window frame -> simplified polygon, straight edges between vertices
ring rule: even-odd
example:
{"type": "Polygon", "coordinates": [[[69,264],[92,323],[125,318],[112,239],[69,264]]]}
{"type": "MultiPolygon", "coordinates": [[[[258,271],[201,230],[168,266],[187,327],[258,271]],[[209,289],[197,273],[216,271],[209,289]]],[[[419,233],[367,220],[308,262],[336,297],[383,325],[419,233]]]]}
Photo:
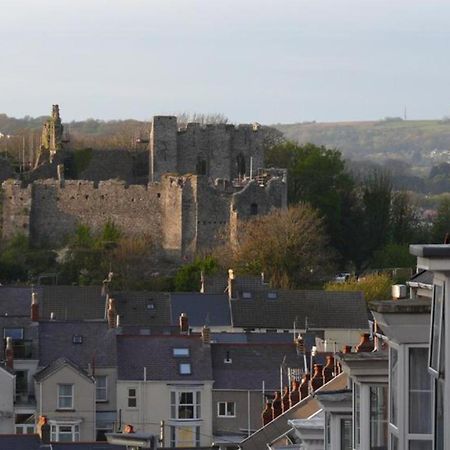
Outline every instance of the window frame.
{"type": "Polygon", "coordinates": [[[182,445],[186,446],[186,445],[194,447],[200,447],[200,437],[201,439],[200,430],[200,425],[189,425],[185,424],[181,425],[177,425],[173,424],[175,425],[170,425],[170,433],[169,437],[170,441],[170,446],[174,448],[182,445]],[[193,439],[191,442],[184,441],[180,441],[178,433],[182,428],[186,429],[188,428],[192,429],[192,433],[193,439]]]}
{"type": "Polygon", "coordinates": [[[445,312],[445,299],[446,289],[445,282],[435,280],[433,287],[433,292],[431,316],[429,344],[428,367],[429,371],[433,377],[438,378],[442,373],[443,367],[441,367],[441,354],[443,341],[445,340],[444,330],[445,312]],[[434,348],[435,328],[435,324],[436,314],[439,314],[438,323],[438,331],[439,335],[437,338],[437,349],[434,348]],[[436,295],[437,288],[441,288],[442,293],[441,296],[441,303],[439,306],[439,311],[436,311],[436,295]],[[433,357],[437,350],[436,359],[436,367],[433,367],[433,357]]]}
{"type": "Polygon", "coordinates": [[[179,374],[183,376],[187,376],[192,375],[192,366],[191,362],[180,362],[178,366],[179,372],[179,374]]]}
{"type": "Polygon", "coordinates": [[[201,406],[201,390],[172,390],[170,393],[170,419],[178,421],[197,421],[202,419],[201,414],[202,407],[201,406]],[[192,411],[193,417],[189,418],[180,417],[180,407],[192,407],[192,411]],[[192,403],[182,403],[180,402],[182,394],[192,394],[192,403]]]}
{"type": "Polygon", "coordinates": [[[135,409],[138,407],[137,402],[138,395],[137,397],[137,387],[127,387],[127,409],[135,409]],[[134,406],[130,405],[130,400],[134,400],[135,405],[134,406]],[[134,391],[134,395],[130,395],[130,391],[132,390],[134,391]]]}
{"type": "Polygon", "coordinates": [[[220,418],[236,418],[236,402],[234,401],[218,401],[217,404],[217,417],[220,418]],[[233,408],[233,414],[228,414],[228,405],[233,405],[232,410],[233,408]],[[221,415],[220,406],[224,404],[224,408],[225,414],[221,415]]]}
{"type": "Polygon", "coordinates": [[[3,330],[3,339],[7,340],[6,339],[7,337],[11,337],[13,342],[22,341],[24,340],[24,328],[22,327],[4,327],[3,330]],[[21,337],[19,338],[15,338],[11,336],[7,335],[7,330],[20,330],[21,337]]]}
{"type": "Polygon", "coordinates": [[[50,434],[52,442],[80,442],[80,424],[77,422],[50,422],[50,434]],[[68,436],[69,432],[60,432],[62,427],[71,428],[71,433],[72,439],[69,441],[64,440],[60,440],[60,436],[62,433],[68,436]]]}
{"type": "Polygon", "coordinates": [[[75,387],[73,383],[58,383],[57,386],[57,410],[74,410],[75,408],[74,404],[75,404],[74,400],[75,394],[75,387]],[[70,386],[71,388],[71,394],[69,395],[62,395],[60,391],[60,390],[62,386],[70,386]],[[63,398],[70,398],[70,406],[62,406],[61,403],[61,399],[63,398]]]}
{"type": "Polygon", "coordinates": [[[176,347],[172,348],[172,356],[175,358],[186,358],[190,357],[190,348],[188,347],[176,347]]]}
{"type": "Polygon", "coordinates": [[[106,375],[98,375],[95,377],[96,397],[96,403],[103,403],[108,402],[108,376],[106,375]],[[105,384],[103,388],[103,386],[99,387],[97,383],[98,379],[105,379],[105,384]],[[104,398],[98,398],[98,392],[100,391],[104,391],[104,398]]]}

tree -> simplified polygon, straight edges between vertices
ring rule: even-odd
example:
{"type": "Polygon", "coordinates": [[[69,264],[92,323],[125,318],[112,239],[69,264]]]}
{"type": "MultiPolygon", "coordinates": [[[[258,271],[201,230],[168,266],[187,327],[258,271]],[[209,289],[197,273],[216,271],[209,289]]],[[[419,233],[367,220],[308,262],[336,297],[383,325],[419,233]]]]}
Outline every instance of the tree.
{"type": "Polygon", "coordinates": [[[234,266],[239,271],[256,274],[265,273],[274,287],[299,287],[316,281],[331,264],[331,256],[326,247],[327,241],[324,224],[317,211],[308,204],[301,203],[284,210],[276,210],[264,216],[259,216],[243,224],[240,233],[239,241],[235,247],[233,256],[234,266]]]}
{"type": "Polygon", "coordinates": [[[354,187],[354,182],[351,176],[346,170],[345,164],[341,154],[338,150],[312,144],[299,145],[289,141],[274,146],[267,151],[266,158],[267,164],[280,167],[288,168],[288,199],[291,206],[300,202],[307,202],[319,210],[324,219],[324,223],[332,245],[337,251],[341,257],[342,266],[349,260],[348,243],[347,237],[351,224],[348,220],[350,212],[353,208],[354,198],[352,194],[354,187]]]}
{"type": "Polygon", "coordinates": [[[432,232],[433,242],[438,243],[442,243],[447,233],[450,233],[450,196],[446,196],[440,201],[437,212],[437,215],[433,223],[432,232]]]}
{"type": "Polygon", "coordinates": [[[200,291],[201,271],[206,275],[214,274],[219,267],[215,258],[210,256],[203,258],[196,258],[192,263],[184,265],[178,270],[174,282],[176,292],[196,292],[200,291]]]}
{"type": "Polygon", "coordinates": [[[393,243],[400,244],[408,244],[412,243],[419,231],[419,218],[417,209],[414,204],[410,194],[404,191],[399,191],[392,194],[391,213],[390,221],[391,223],[391,239],[393,243]]]}

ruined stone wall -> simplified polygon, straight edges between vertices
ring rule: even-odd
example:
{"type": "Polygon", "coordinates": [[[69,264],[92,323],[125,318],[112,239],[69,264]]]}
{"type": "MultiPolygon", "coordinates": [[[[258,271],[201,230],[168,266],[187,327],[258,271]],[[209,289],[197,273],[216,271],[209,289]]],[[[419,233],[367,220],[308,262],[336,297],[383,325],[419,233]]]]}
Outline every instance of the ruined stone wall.
{"type": "Polygon", "coordinates": [[[63,242],[67,235],[71,235],[79,224],[86,224],[94,231],[99,231],[108,221],[112,221],[124,232],[129,235],[154,237],[156,242],[160,242],[159,237],[161,226],[161,188],[159,184],[150,186],[134,185],[126,186],[124,182],[110,180],[100,182],[96,188],[92,181],[77,181],[67,180],[62,184],[55,180],[44,180],[35,182],[31,185],[32,193],[31,222],[30,237],[37,242],[46,242],[54,244],[63,242]]]}
{"type": "Polygon", "coordinates": [[[206,175],[212,179],[221,178],[231,179],[250,174],[251,158],[252,160],[253,173],[264,166],[264,131],[257,126],[249,125],[241,125],[237,126],[221,124],[202,126],[196,123],[190,123],[184,128],[177,131],[176,118],[171,116],[156,116],[153,120],[150,141],[150,178],[158,181],[163,173],[193,174],[206,175]]]}
{"type": "Polygon", "coordinates": [[[20,182],[15,180],[10,179],[2,183],[2,236],[8,240],[18,234],[23,234],[28,237],[30,233],[30,217],[32,202],[31,186],[23,188],[20,182]]]}

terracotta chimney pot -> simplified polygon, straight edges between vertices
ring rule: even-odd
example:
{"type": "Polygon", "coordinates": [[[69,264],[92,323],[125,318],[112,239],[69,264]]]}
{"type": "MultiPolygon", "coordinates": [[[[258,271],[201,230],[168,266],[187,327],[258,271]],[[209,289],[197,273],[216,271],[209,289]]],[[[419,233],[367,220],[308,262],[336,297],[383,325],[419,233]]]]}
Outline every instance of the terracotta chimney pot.
{"type": "Polygon", "coordinates": [[[189,330],[189,326],[188,317],[186,313],[181,313],[179,320],[180,334],[188,334],[189,330]]]}
{"type": "Polygon", "coordinates": [[[323,369],[323,383],[325,384],[329,381],[334,377],[334,358],[331,354],[326,357],[326,364],[324,368],[323,369]]]}
{"type": "Polygon", "coordinates": [[[38,297],[36,292],[32,292],[31,311],[31,321],[35,322],[38,321],[39,321],[39,306],[38,297]]]}
{"type": "Polygon", "coordinates": [[[273,413],[273,419],[274,419],[280,415],[282,414],[282,406],[281,395],[279,391],[277,391],[276,390],[275,395],[272,405],[273,413]]]}
{"type": "Polygon", "coordinates": [[[228,272],[228,295],[229,299],[233,299],[236,298],[235,285],[235,278],[233,269],[229,269],[228,272]]]}
{"type": "Polygon", "coordinates": [[[299,402],[300,398],[299,388],[299,384],[297,380],[295,378],[292,382],[292,389],[290,395],[290,407],[291,407],[297,403],[299,402]]]}
{"type": "Polygon", "coordinates": [[[107,319],[109,328],[115,328],[117,324],[117,319],[116,314],[117,316],[116,309],[116,304],[115,299],[111,298],[108,299],[108,304],[107,319]]]}
{"type": "Polygon", "coordinates": [[[267,400],[265,409],[263,410],[262,417],[262,422],[263,426],[267,425],[269,423],[273,420],[273,416],[272,405],[270,401],[268,401],[267,400]]]}
{"type": "Polygon", "coordinates": [[[13,342],[11,337],[7,337],[6,340],[5,355],[6,365],[9,369],[13,370],[14,368],[14,357],[13,342]]]}
{"type": "Polygon", "coordinates": [[[211,332],[210,328],[205,325],[206,326],[203,326],[201,334],[203,343],[206,344],[210,344],[211,340],[211,332]]]}
{"type": "Polygon", "coordinates": [[[284,388],[284,392],[282,398],[282,407],[283,413],[289,409],[290,406],[289,393],[290,395],[288,386],[285,386],[284,388]]]}
{"type": "Polygon", "coordinates": [[[314,364],[314,372],[313,376],[311,380],[311,385],[312,391],[315,391],[323,385],[323,375],[322,377],[323,366],[320,364],[314,364]]]}
{"type": "Polygon", "coordinates": [[[371,342],[369,337],[370,337],[369,333],[365,333],[361,335],[361,339],[357,346],[356,347],[356,352],[372,352],[374,348],[373,343],[374,342],[371,342]]]}
{"type": "Polygon", "coordinates": [[[309,373],[305,373],[302,378],[302,381],[300,387],[300,399],[302,400],[308,396],[309,394],[310,375],[309,373]]]}

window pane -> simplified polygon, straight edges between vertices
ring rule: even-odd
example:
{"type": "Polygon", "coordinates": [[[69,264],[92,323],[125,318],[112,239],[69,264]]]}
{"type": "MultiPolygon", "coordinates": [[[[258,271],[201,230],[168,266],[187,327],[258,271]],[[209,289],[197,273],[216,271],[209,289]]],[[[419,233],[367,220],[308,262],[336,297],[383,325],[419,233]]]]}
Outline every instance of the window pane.
{"type": "Polygon", "coordinates": [[[190,353],[189,350],[189,348],[173,348],[173,356],[178,357],[188,357],[190,353]]]}
{"type": "Polygon", "coordinates": [[[444,448],[443,442],[444,438],[444,380],[440,379],[436,381],[435,388],[435,422],[434,426],[435,442],[435,450],[443,450],[444,448]]]}
{"type": "Polygon", "coordinates": [[[390,421],[393,425],[397,426],[398,422],[398,406],[397,402],[398,386],[398,354],[397,350],[391,347],[390,350],[390,375],[389,379],[390,385],[389,384],[390,396],[390,421]]]}
{"type": "Polygon", "coordinates": [[[351,438],[351,434],[352,420],[350,419],[341,419],[340,424],[341,450],[351,450],[352,446],[351,438]]]}
{"type": "Polygon", "coordinates": [[[435,285],[434,287],[433,298],[432,319],[433,323],[432,324],[430,348],[430,367],[437,372],[439,372],[439,364],[440,360],[439,355],[439,347],[440,341],[444,341],[441,337],[442,332],[441,327],[443,307],[443,299],[444,291],[443,286],[435,285]]]}
{"type": "Polygon", "coordinates": [[[219,408],[219,414],[220,416],[224,416],[225,414],[225,404],[224,402],[220,402],[219,405],[218,410],[219,408]]]}
{"type": "Polygon", "coordinates": [[[371,386],[370,391],[370,448],[379,450],[383,449],[387,449],[387,388],[384,386],[371,386]]]}
{"type": "Polygon", "coordinates": [[[390,450],[399,450],[399,441],[396,435],[391,434],[391,443],[390,450]]]}
{"type": "Polygon", "coordinates": [[[22,340],[23,338],[23,328],[4,328],[4,337],[10,337],[14,340],[22,340]]]}
{"type": "Polygon", "coordinates": [[[66,396],[71,396],[72,394],[72,388],[73,386],[69,384],[60,384],[59,387],[59,395],[66,396]]]}
{"type": "Polygon", "coordinates": [[[359,450],[360,446],[360,388],[359,384],[355,383],[353,385],[353,397],[354,419],[354,427],[353,434],[354,448],[359,450]]]}
{"type": "Polygon", "coordinates": [[[428,348],[410,348],[409,353],[409,432],[413,433],[430,434],[432,429],[431,420],[431,404],[432,403],[431,380],[428,370],[427,364],[428,348]]]}
{"type": "Polygon", "coordinates": [[[425,441],[419,440],[415,440],[413,441],[409,441],[409,450],[432,450],[432,441],[425,441]]]}
{"type": "Polygon", "coordinates": [[[235,413],[234,412],[235,403],[233,402],[228,402],[227,405],[227,414],[230,416],[234,416],[235,413]]]}

